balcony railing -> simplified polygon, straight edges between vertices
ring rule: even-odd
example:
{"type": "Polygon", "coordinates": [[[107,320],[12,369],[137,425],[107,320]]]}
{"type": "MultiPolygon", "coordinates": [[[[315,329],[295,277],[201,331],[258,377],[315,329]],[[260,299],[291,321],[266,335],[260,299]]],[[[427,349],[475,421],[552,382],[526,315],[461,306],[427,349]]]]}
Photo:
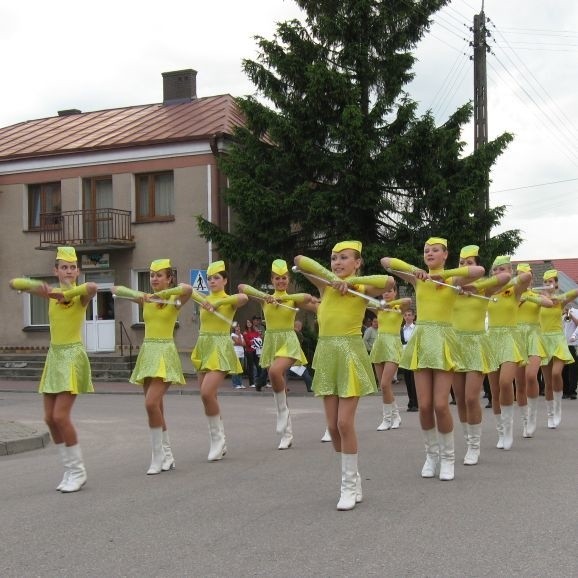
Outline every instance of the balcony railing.
{"type": "Polygon", "coordinates": [[[40,249],[47,249],[62,245],[70,245],[78,248],[95,249],[133,248],[135,244],[131,231],[131,212],[117,209],[104,208],[53,213],[40,213],[40,249]]]}

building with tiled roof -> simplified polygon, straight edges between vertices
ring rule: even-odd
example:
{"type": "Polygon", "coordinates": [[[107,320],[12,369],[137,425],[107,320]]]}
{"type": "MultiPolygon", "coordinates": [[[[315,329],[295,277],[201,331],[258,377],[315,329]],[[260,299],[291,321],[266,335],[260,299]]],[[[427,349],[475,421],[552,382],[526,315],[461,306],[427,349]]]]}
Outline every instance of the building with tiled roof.
{"type": "MultiPolygon", "coordinates": [[[[528,263],[531,267],[534,281],[533,286],[541,286],[544,273],[548,270],[555,269],[558,271],[558,286],[560,291],[564,293],[578,288],[578,259],[567,258],[567,259],[538,260],[524,261],[524,263],[528,263]]],[[[578,300],[574,300],[574,306],[578,306],[578,300]]]]}
{"type": "MultiPolygon", "coordinates": [[[[0,262],[5,280],[22,275],[52,281],[55,246],[66,245],[75,247],[82,265],[84,280],[97,282],[99,290],[88,313],[84,338],[89,351],[115,351],[118,347],[120,321],[134,343],[140,343],[143,335],[141,314],[137,306],[128,302],[115,302],[110,294],[113,284],[147,290],[149,264],[155,258],[170,257],[180,281],[195,282],[200,289],[205,289],[203,273],[209,263],[217,258],[212,246],[199,236],[195,217],[199,214],[226,229],[229,225],[229,213],[221,195],[227,181],[218,168],[217,159],[226,149],[235,127],[244,122],[232,95],[224,95],[196,98],[196,70],[163,73],[163,102],[84,113],[75,109],[61,111],[54,117],[26,121],[0,129],[0,262]]],[[[6,291],[0,293],[3,321],[0,325],[0,347],[34,347],[48,344],[47,303],[37,297],[6,291]]],[[[176,338],[182,349],[190,346],[199,322],[191,307],[181,318],[176,338]]]]}

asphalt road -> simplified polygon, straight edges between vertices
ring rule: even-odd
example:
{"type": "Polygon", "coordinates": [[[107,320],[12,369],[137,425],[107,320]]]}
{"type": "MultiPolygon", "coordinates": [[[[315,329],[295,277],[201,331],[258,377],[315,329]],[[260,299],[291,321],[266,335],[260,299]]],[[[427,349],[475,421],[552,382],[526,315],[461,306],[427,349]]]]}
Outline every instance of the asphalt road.
{"type": "MultiPolygon", "coordinates": [[[[380,419],[380,398],[361,399],[357,421],[364,502],[349,512],[338,512],[335,507],[339,496],[340,465],[330,445],[319,443],[325,425],[320,401],[311,397],[290,397],[295,435],[294,449],[278,452],[272,396],[223,396],[221,402],[229,452],[223,462],[207,463],[208,431],[198,395],[169,395],[164,404],[178,469],[155,476],[144,475],[150,460],[148,429],[140,395],[106,394],[81,397],[73,413],[88,470],[88,483],[81,492],[63,495],[53,490],[62,475],[54,446],[0,458],[0,575],[4,577],[213,577],[470,576],[578,577],[577,533],[578,401],[563,401],[563,425],[556,431],[546,430],[544,400],[540,401],[539,428],[533,440],[522,440],[516,414],[516,437],[512,452],[496,450],[491,410],[485,410],[480,465],[471,468],[461,465],[464,453],[460,427],[456,428],[456,480],[449,482],[421,479],[419,473],[424,459],[417,414],[402,412],[403,426],[397,431],[375,432],[380,419]]],[[[41,424],[42,402],[39,394],[0,392],[0,418],[31,424],[41,424]]]]}

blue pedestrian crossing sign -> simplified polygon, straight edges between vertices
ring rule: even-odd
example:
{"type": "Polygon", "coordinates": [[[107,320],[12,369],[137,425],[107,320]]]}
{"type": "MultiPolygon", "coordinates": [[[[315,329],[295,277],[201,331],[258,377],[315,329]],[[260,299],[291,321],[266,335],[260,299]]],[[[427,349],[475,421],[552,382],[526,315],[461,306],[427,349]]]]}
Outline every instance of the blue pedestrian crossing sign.
{"type": "Polygon", "coordinates": [[[209,290],[207,278],[207,274],[206,270],[196,269],[190,269],[190,283],[193,289],[203,294],[208,294],[209,290]]]}

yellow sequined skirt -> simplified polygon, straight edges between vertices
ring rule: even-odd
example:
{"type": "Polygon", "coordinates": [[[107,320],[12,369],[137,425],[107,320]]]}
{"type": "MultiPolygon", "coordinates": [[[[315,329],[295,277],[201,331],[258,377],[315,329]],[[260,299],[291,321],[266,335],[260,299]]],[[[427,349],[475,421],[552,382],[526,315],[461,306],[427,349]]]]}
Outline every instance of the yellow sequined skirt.
{"type": "Polygon", "coordinates": [[[38,390],[41,393],[55,394],[65,392],[74,394],[94,392],[92,381],[90,364],[83,344],[79,342],[65,345],[50,345],[38,390]]]}
{"type": "Polygon", "coordinates": [[[537,356],[543,359],[547,358],[547,354],[539,324],[519,324],[518,327],[522,338],[525,344],[526,354],[527,357],[533,356],[537,356]]]}
{"type": "Polygon", "coordinates": [[[359,397],[372,394],[377,391],[376,379],[364,344],[361,336],[331,336],[319,337],[312,364],[315,371],[312,387],[316,396],[327,396],[334,395],[342,398],[359,397]]]}
{"type": "Polygon", "coordinates": [[[570,364],[574,362],[573,358],[568,347],[564,334],[559,332],[554,333],[543,333],[543,340],[546,352],[546,358],[542,360],[542,365],[546,365],[554,358],[560,359],[566,364],[570,364]]]}
{"type": "Polygon", "coordinates": [[[445,371],[453,371],[456,366],[455,353],[457,346],[454,330],[450,324],[420,321],[416,325],[411,337],[407,344],[400,361],[400,367],[414,371],[422,369],[435,369],[445,371]]]}
{"type": "Polygon", "coordinates": [[[455,371],[460,373],[473,371],[487,374],[498,369],[491,353],[487,335],[485,331],[475,331],[470,332],[460,331],[455,331],[457,346],[455,353],[457,367],[455,371]]]}
{"type": "Polygon", "coordinates": [[[144,340],[138,355],[134,369],[129,379],[131,383],[142,385],[146,378],[161,378],[165,383],[182,384],[186,383],[182,370],[180,359],[173,339],[166,339],[150,338],[144,340]]]}
{"type": "Polygon", "coordinates": [[[195,368],[200,372],[217,371],[221,371],[233,374],[241,374],[243,370],[238,358],[236,355],[231,338],[229,334],[201,332],[191,355],[191,360],[195,368]]]}
{"type": "Polygon", "coordinates": [[[266,330],[264,338],[263,348],[260,359],[260,367],[269,367],[277,357],[289,358],[295,360],[294,365],[307,365],[307,359],[303,352],[296,334],[294,330],[266,330]]]}
{"type": "Polygon", "coordinates": [[[488,339],[492,356],[497,370],[503,363],[512,362],[522,366],[526,364],[525,349],[521,333],[517,327],[503,326],[501,327],[490,327],[488,330],[488,339]]]}
{"type": "Polygon", "coordinates": [[[399,334],[396,335],[384,333],[378,333],[377,337],[370,353],[370,361],[373,363],[384,363],[388,362],[398,364],[401,358],[403,348],[399,334]]]}

